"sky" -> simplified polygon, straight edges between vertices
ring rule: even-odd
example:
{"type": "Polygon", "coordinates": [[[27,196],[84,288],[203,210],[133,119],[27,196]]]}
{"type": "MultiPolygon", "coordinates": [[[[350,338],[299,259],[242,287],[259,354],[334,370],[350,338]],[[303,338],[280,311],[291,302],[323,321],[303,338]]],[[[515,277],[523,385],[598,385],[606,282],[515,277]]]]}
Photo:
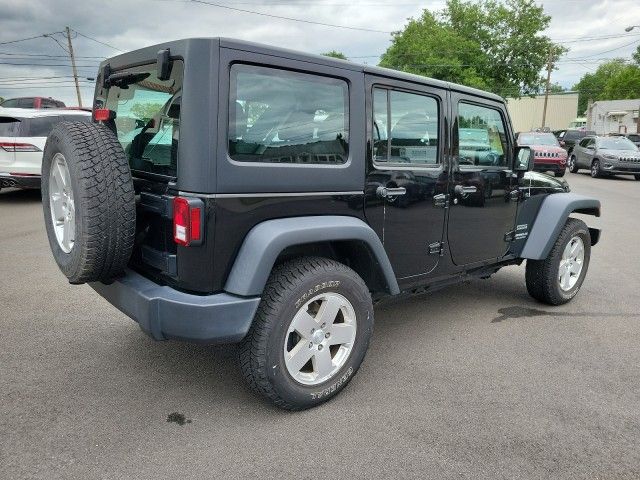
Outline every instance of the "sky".
{"type": "MultiPolygon", "coordinates": [[[[77,105],[70,64],[65,50],[67,39],[61,33],[66,25],[72,28],[72,41],[82,82],[82,96],[85,106],[90,106],[93,90],[91,78],[95,78],[100,59],[160,42],[182,38],[223,36],[247,40],[314,53],[337,50],[360,63],[376,64],[390,43],[390,32],[402,29],[408,18],[419,16],[423,8],[435,11],[444,8],[444,0],[276,0],[202,0],[231,8],[261,12],[265,16],[184,0],[0,0],[0,96],[7,98],[18,96],[49,96],[65,101],[69,106],[77,105]],[[351,27],[341,28],[269,17],[265,15],[283,16],[302,20],[351,27]],[[32,40],[4,43],[35,36],[32,40]]],[[[552,21],[545,35],[571,49],[558,63],[558,69],[553,72],[552,81],[570,87],[608,58],[629,57],[640,43],[640,9],[637,0],[539,0],[552,21]],[[635,30],[625,34],[624,28],[631,25],[639,25],[635,30]],[[609,35],[622,37],[592,39],[609,35]]]]}

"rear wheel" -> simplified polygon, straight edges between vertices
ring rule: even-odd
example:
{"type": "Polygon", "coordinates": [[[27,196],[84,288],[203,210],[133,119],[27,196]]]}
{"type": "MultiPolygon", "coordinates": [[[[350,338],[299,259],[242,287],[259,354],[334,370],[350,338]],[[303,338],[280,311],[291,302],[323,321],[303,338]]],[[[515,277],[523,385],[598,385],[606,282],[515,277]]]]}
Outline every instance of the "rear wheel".
{"type": "Polygon", "coordinates": [[[593,160],[590,173],[592,178],[598,178],[602,176],[599,160],[593,160]]]}
{"type": "Polygon", "coordinates": [[[136,223],[134,189],[127,158],[114,133],[104,125],[77,122],[61,122],[53,129],[44,148],[41,189],[46,229],[51,250],[59,267],[72,284],[95,281],[110,281],[124,269],[132,252],[136,223]]]}
{"type": "Polygon", "coordinates": [[[640,174],[635,174],[634,176],[635,180],[640,181],[640,174]]]}
{"type": "Polygon", "coordinates": [[[341,391],[355,374],[364,358],[373,329],[373,307],[368,289],[360,277],[348,267],[332,260],[316,257],[304,257],[282,264],[274,270],[265,288],[260,305],[250,330],[239,347],[239,359],[243,373],[251,388],[279,407],[291,410],[302,410],[321,404],[341,391]]]}
{"type": "Polygon", "coordinates": [[[577,173],[579,169],[577,165],[576,159],[575,155],[571,155],[568,161],[568,167],[570,172],[573,173],[577,173]]]}
{"type": "Polygon", "coordinates": [[[526,283],[529,294],[534,298],[544,303],[552,305],[560,305],[568,302],[577,294],[583,282],[587,272],[590,258],[591,238],[587,226],[581,220],[569,218],[546,259],[542,260],[527,260],[526,271],[526,283]]]}

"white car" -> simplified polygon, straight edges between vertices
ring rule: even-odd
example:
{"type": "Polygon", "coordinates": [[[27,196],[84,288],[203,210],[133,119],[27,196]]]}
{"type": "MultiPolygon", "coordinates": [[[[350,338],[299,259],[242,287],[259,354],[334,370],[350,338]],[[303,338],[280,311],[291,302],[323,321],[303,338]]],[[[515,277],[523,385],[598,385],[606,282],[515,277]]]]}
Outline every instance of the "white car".
{"type": "Polygon", "coordinates": [[[49,134],[56,123],[62,121],[76,121],[91,122],[91,112],[81,110],[2,108],[0,112],[0,188],[8,187],[27,188],[40,188],[42,159],[44,147],[49,134]]]}

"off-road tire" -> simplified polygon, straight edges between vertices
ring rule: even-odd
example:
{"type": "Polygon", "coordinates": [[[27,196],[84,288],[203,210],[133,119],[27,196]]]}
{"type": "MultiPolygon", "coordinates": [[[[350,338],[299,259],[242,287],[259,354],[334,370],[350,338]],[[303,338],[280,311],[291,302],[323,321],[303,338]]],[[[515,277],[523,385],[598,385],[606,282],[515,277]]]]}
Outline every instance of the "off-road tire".
{"type": "Polygon", "coordinates": [[[538,301],[551,305],[559,305],[569,302],[579,291],[587,272],[590,258],[591,240],[588,228],[584,222],[573,218],[569,218],[559,235],[547,258],[543,260],[527,260],[526,269],[526,285],[529,294],[538,301]],[[584,255],[583,266],[578,279],[574,287],[567,291],[561,289],[558,281],[560,261],[565,247],[574,236],[580,236],[584,246],[584,255]]]}
{"type": "Polygon", "coordinates": [[[599,160],[595,159],[596,160],[593,160],[591,165],[590,174],[592,178],[599,178],[603,176],[601,169],[599,160]]]}
{"type": "Polygon", "coordinates": [[[263,396],[278,407],[289,410],[302,410],[317,406],[338,394],[355,375],[365,356],[372,333],[374,322],[372,300],[366,284],[353,270],[341,263],[321,257],[304,257],[281,264],[274,269],[263,292],[262,298],[250,330],[239,346],[238,353],[241,370],[251,389],[263,396]],[[334,292],[346,297],[354,308],[357,322],[356,335],[352,351],[343,366],[329,380],[313,386],[304,385],[294,380],[286,368],[284,360],[284,343],[290,323],[298,309],[301,300],[325,292],[334,292]]]}
{"type": "Polygon", "coordinates": [[[78,284],[95,281],[110,281],[124,270],[131,255],[135,236],[136,216],[134,189],[129,165],[125,153],[116,136],[108,127],[100,124],[73,122],[59,122],[48,137],[44,150],[42,170],[42,200],[47,234],[53,255],[59,267],[72,284],[78,284]],[[68,166],[75,207],[75,241],[69,253],[65,253],[59,246],[54,230],[49,201],[49,184],[52,161],[56,153],[62,153],[68,166]]]}
{"type": "Polygon", "coordinates": [[[579,169],[577,165],[577,160],[574,154],[569,157],[569,171],[572,173],[576,173],[580,170],[579,169]]]}

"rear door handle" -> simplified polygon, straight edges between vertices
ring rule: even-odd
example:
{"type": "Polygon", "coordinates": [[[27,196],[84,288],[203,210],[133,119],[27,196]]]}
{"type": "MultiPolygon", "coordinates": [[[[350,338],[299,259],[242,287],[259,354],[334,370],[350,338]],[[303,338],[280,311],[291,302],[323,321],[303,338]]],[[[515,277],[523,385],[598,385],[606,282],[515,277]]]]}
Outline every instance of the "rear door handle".
{"type": "Polygon", "coordinates": [[[476,193],[477,191],[477,187],[473,186],[472,186],[455,185],[454,189],[454,193],[464,198],[465,198],[471,194],[476,193]]]}
{"type": "Polygon", "coordinates": [[[376,190],[377,196],[383,198],[393,197],[406,194],[406,188],[402,187],[389,187],[379,186],[376,190]]]}

